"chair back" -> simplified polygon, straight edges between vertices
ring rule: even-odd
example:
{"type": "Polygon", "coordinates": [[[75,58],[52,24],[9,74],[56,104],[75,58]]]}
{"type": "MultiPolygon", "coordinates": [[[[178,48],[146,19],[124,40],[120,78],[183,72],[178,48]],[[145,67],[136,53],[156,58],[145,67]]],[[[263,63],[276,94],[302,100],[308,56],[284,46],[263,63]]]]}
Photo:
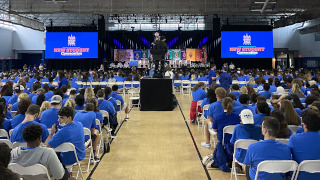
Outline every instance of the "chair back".
{"type": "Polygon", "coordinates": [[[258,141],[257,140],[249,139],[240,139],[236,141],[234,145],[234,153],[236,149],[239,148],[247,150],[249,145],[254,143],[258,141]]]}
{"type": "Polygon", "coordinates": [[[297,162],[296,162],[292,160],[266,160],[268,161],[263,161],[258,164],[257,171],[256,170],[255,180],[257,180],[259,172],[276,173],[284,173],[288,172],[293,171],[292,177],[294,177],[295,173],[296,170],[298,166],[297,162]]]}
{"type": "Polygon", "coordinates": [[[116,100],[117,106],[121,106],[121,101],[120,100],[116,100]]]}
{"type": "Polygon", "coordinates": [[[211,104],[208,104],[203,106],[203,111],[207,111],[209,109],[210,105],[211,104]]]}
{"type": "Polygon", "coordinates": [[[4,137],[8,139],[9,139],[9,136],[6,130],[4,129],[0,129],[0,137],[4,137]]]}
{"type": "Polygon", "coordinates": [[[9,133],[10,138],[14,129],[10,129],[9,132],[9,133]]]}
{"type": "Polygon", "coordinates": [[[296,173],[295,180],[297,180],[299,175],[299,172],[302,171],[310,173],[320,173],[320,160],[306,160],[302,161],[299,165],[296,173]]]}
{"type": "Polygon", "coordinates": [[[13,118],[17,113],[17,111],[11,111],[11,114],[13,118]]]}
{"type": "Polygon", "coordinates": [[[202,104],[203,100],[199,100],[201,101],[197,101],[197,109],[199,105],[200,106],[202,104]]]}
{"type": "Polygon", "coordinates": [[[44,165],[40,164],[36,164],[31,166],[24,167],[18,164],[14,163],[10,163],[8,166],[9,169],[18,174],[22,176],[28,175],[30,176],[34,176],[44,174],[48,176],[46,177],[50,180],[51,180],[50,176],[47,169],[44,165]]]}
{"type": "Polygon", "coordinates": [[[298,128],[302,126],[292,125],[288,125],[288,127],[292,129],[293,134],[295,134],[298,128]]]}
{"type": "Polygon", "coordinates": [[[233,133],[235,126],[236,125],[227,125],[229,126],[225,126],[223,129],[223,135],[222,144],[224,145],[225,134],[233,134],[233,133]]]}
{"type": "Polygon", "coordinates": [[[101,112],[103,117],[105,117],[109,118],[109,113],[108,112],[104,110],[100,110],[100,112],[101,112]]]}
{"type": "Polygon", "coordinates": [[[99,119],[96,119],[96,124],[97,124],[99,128],[99,132],[101,133],[101,123],[99,119]]]}
{"type": "Polygon", "coordinates": [[[14,148],[22,146],[23,147],[27,147],[27,143],[25,142],[14,142],[12,145],[12,149],[14,149],[14,148]]]}
{"type": "Polygon", "coordinates": [[[85,127],[82,129],[84,129],[84,133],[85,137],[86,135],[90,136],[90,140],[91,138],[91,133],[90,129],[89,129],[85,127]]]}
{"type": "Polygon", "coordinates": [[[280,138],[276,138],[275,140],[283,143],[288,144],[289,140],[289,139],[280,138]]]}
{"type": "Polygon", "coordinates": [[[12,148],[12,144],[10,140],[8,139],[0,139],[0,143],[4,143],[8,145],[11,150],[12,148]]]}

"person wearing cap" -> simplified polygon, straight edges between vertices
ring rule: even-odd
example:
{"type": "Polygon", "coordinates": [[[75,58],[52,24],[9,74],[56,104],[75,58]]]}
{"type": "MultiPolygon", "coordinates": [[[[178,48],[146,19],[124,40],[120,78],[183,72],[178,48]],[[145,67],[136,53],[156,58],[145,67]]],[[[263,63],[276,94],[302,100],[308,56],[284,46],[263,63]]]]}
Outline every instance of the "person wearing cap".
{"type": "MultiPolygon", "coordinates": [[[[240,124],[240,119],[239,115],[233,112],[233,101],[231,98],[227,97],[225,97],[222,102],[223,112],[216,114],[213,117],[212,128],[214,132],[217,132],[217,140],[218,138],[219,142],[222,142],[223,136],[223,129],[225,126],[232,125],[240,124]]],[[[202,142],[201,145],[206,148],[211,148],[210,139],[206,139],[206,142],[202,142]]],[[[226,144],[230,142],[231,136],[230,134],[225,134],[224,142],[222,143],[226,144]]],[[[210,137],[210,133],[208,131],[208,133],[210,137]]],[[[211,116],[209,115],[208,115],[209,117],[211,116]]]]}
{"type": "Polygon", "coordinates": [[[22,92],[23,94],[24,88],[22,85],[17,85],[14,89],[16,94],[9,99],[8,102],[9,105],[12,105],[17,102],[18,98],[18,97],[22,92]]]}
{"type": "Polygon", "coordinates": [[[52,127],[53,124],[58,124],[58,112],[61,108],[62,104],[62,99],[60,95],[54,95],[51,99],[50,105],[51,103],[51,108],[47,110],[44,111],[41,115],[40,120],[41,118],[41,123],[45,124],[48,127],[52,127]]]}
{"type": "Polygon", "coordinates": [[[45,93],[45,90],[42,88],[38,88],[40,89],[37,89],[36,93],[32,98],[32,104],[36,104],[37,98],[39,95],[39,94],[44,93],[45,93]]]}
{"type": "MultiPolygon", "coordinates": [[[[242,139],[251,139],[259,141],[262,137],[261,127],[256,125],[254,125],[254,118],[252,112],[248,109],[243,109],[240,114],[241,124],[236,125],[236,126],[232,135],[232,137],[230,141],[230,143],[235,144],[236,141],[242,139]]],[[[247,151],[243,149],[239,148],[237,148],[235,154],[235,158],[239,163],[243,163],[247,151]]],[[[241,166],[237,166],[240,168],[241,168],[241,166]]]]}
{"type": "Polygon", "coordinates": [[[41,126],[42,130],[42,143],[43,141],[44,143],[48,136],[48,133],[47,126],[41,123],[36,122],[37,117],[40,111],[40,107],[37,105],[30,105],[26,111],[24,120],[20,124],[15,127],[10,138],[11,143],[16,142],[25,142],[25,141],[22,136],[22,133],[25,127],[29,126],[31,124],[37,124],[41,126]]]}
{"type": "MultiPolygon", "coordinates": [[[[257,169],[259,163],[266,160],[291,160],[291,153],[290,149],[288,145],[281,142],[275,140],[278,133],[280,129],[280,122],[276,118],[269,116],[263,117],[262,130],[262,135],[264,136],[264,140],[249,145],[243,164],[244,164],[243,169],[246,169],[246,173],[249,178],[253,180],[255,176],[257,169]]],[[[273,173],[259,172],[258,179],[260,180],[281,179],[285,179],[285,174],[281,173],[273,173]]]]}
{"type": "MultiPolygon", "coordinates": [[[[62,107],[58,112],[58,122],[60,127],[62,127],[58,132],[58,129],[57,124],[53,124],[51,128],[52,128],[50,133],[46,141],[45,140],[45,144],[49,147],[55,148],[62,144],[67,142],[72,143],[75,147],[77,155],[79,161],[82,161],[85,157],[86,153],[85,144],[85,137],[82,123],[73,121],[74,112],[72,108],[70,107],[62,107]]],[[[71,152],[66,152],[60,153],[60,159],[63,165],[71,165],[77,162],[75,156],[74,157],[74,152],[70,151],[71,152]]]]}

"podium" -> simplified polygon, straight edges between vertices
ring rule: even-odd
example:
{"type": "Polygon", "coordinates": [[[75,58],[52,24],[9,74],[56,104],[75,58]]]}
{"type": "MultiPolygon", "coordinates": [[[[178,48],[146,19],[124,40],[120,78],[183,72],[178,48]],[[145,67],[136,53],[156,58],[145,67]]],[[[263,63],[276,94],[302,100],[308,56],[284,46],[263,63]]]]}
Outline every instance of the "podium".
{"type": "Polygon", "coordinates": [[[172,79],[160,78],[142,78],[140,84],[140,103],[141,105],[140,110],[143,111],[172,111],[173,109],[173,102],[172,83],[172,79]]]}

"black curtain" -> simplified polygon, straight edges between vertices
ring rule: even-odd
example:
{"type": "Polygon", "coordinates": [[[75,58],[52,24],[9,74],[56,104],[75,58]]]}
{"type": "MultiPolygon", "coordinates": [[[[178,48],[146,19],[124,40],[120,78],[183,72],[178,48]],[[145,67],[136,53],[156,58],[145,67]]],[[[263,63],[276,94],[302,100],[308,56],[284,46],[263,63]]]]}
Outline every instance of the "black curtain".
{"type": "Polygon", "coordinates": [[[71,70],[75,70],[79,69],[81,70],[98,69],[100,66],[101,62],[97,59],[46,59],[47,69],[50,70],[65,70],[63,69],[71,70]]]}

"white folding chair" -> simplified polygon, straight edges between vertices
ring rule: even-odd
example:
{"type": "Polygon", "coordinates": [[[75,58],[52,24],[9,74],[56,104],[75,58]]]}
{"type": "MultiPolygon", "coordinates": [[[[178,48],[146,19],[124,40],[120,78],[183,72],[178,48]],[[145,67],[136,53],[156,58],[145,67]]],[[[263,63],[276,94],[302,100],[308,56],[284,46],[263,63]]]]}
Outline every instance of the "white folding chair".
{"type": "Polygon", "coordinates": [[[294,179],[297,180],[299,175],[299,172],[302,171],[309,173],[320,173],[320,160],[305,160],[301,162],[300,162],[299,166],[298,166],[296,174],[294,179]]]}
{"type": "Polygon", "coordinates": [[[202,115],[202,113],[198,112],[198,109],[201,105],[203,101],[204,100],[199,100],[201,101],[197,101],[196,114],[196,121],[199,127],[200,123],[200,117],[198,117],[202,115]]]}
{"type": "Polygon", "coordinates": [[[89,136],[89,140],[86,142],[87,146],[86,145],[86,150],[89,150],[89,156],[85,156],[88,157],[88,161],[87,168],[84,172],[89,172],[90,163],[91,159],[95,164],[94,157],[92,144],[93,142],[91,136],[91,130],[87,128],[84,127],[83,130],[84,130],[84,134],[85,136],[89,136]]]}
{"type": "Polygon", "coordinates": [[[206,104],[208,105],[204,105],[202,110],[203,110],[202,117],[202,121],[203,131],[205,135],[205,119],[207,118],[204,117],[204,113],[206,110],[207,112],[210,106],[210,104],[206,104]]]}
{"type": "Polygon", "coordinates": [[[140,81],[132,81],[132,88],[134,89],[138,89],[140,92],[140,81]],[[138,85],[138,87],[135,87],[135,85],[138,85]]]}
{"type": "Polygon", "coordinates": [[[191,94],[191,82],[188,80],[182,80],[181,93],[183,95],[185,95],[184,90],[185,88],[187,91],[187,95],[191,94]]]}
{"type": "Polygon", "coordinates": [[[23,147],[27,147],[27,143],[25,142],[14,142],[12,145],[12,149],[14,149],[14,148],[22,146],[23,147]]]}
{"type": "Polygon", "coordinates": [[[276,138],[275,140],[283,143],[288,144],[289,140],[289,139],[280,138],[276,138]]]}
{"type": "Polygon", "coordinates": [[[200,82],[198,81],[191,81],[191,87],[192,87],[200,82]]]}
{"type": "Polygon", "coordinates": [[[6,137],[4,138],[9,139],[9,136],[6,130],[4,129],[0,129],[0,137],[6,137]]]}
{"type": "Polygon", "coordinates": [[[43,174],[47,176],[48,180],[51,180],[50,176],[47,169],[44,165],[40,164],[36,164],[31,166],[24,167],[16,163],[10,163],[8,166],[9,169],[14,172],[22,176],[32,176],[43,175],[43,174]]]}
{"type": "Polygon", "coordinates": [[[296,170],[298,166],[297,162],[296,162],[292,160],[267,160],[259,163],[257,169],[255,176],[255,180],[257,180],[259,172],[276,173],[286,173],[291,171],[293,172],[291,180],[293,180],[295,175],[296,170]]]}
{"type": "Polygon", "coordinates": [[[100,138],[97,149],[97,156],[99,156],[100,148],[102,148],[102,139],[103,141],[102,135],[103,137],[102,131],[101,124],[99,119],[96,119],[96,124],[97,124],[99,128],[99,132],[101,132],[99,134],[100,138]]]}
{"type": "Polygon", "coordinates": [[[134,106],[132,105],[138,105],[136,106],[140,107],[140,97],[138,89],[130,89],[128,92],[129,98],[129,102],[131,105],[129,106],[130,108],[134,106]],[[139,102],[136,104],[134,104],[133,101],[136,100],[139,102]]]}
{"type": "MultiPolygon", "coordinates": [[[[181,85],[182,81],[180,80],[174,80],[173,82],[173,86],[175,84],[180,84],[180,86],[175,86],[173,87],[177,87],[181,93],[181,89],[182,83],[181,85]]],[[[174,92],[176,92],[175,90],[174,92]]]]}
{"type": "Polygon", "coordinates": [[[10,129],[9,132],[9,133],[10,138],[14,129],[10,129]]]}
{"type": "Polygon", "coordinates": [[[123,96],[125,96],[125,91],[124,82],[116,82],[116,86],[117,84],[119,89],[118,90],[122,92],[123,96]],[[123,87],[120,87],[121,86],[123,87]]]}
{"type": "Polygon", "coordinates": [[[233,175],[234,175],[236,180],[237,180],[237,175],[246,175],[244,174],[237,174],[235,166],[236,161],[239,165],[243,165],[242,163],[238,162],[236,158],[235,157],[236,149],[239,148],[247,150],[249,145],[258,141],[251,139],[240,139],[236,141],[234,145],[233,161],[232,162],[231,176],[230,180],[232,180],[233,175]]]}
{"type": "Polygon", "coordinates": [[[119,113],[120,119],[121,120],[122,120],[121,111],[122,111],[121,102],[120,100],[116,100],[117,106],[117,107],[120,106],[120,109],[116,111],[119,113]]]}
{"type": "Polygon", "coordinates": [[[78,169],[76,177],[77,180],[79,173],[80,173],[83,180],[83,174],[81,169],[80,162],[78,158],[77,153],[75,149],[75,146],[71,143],[67,142],[65,143],[64,143],[55,148],[54,147],[55,152],[68,152],[73,151],[77,162],[75,163],[78,165],[78,169]]]}
{"type": "Polygon", "coordinates": [[[209,129],[208,130],[210,134],[211,136],[212,134],[212,139],[210,140],[210,144],[211,142],[215,145],[213,146],[216,146],[216,142],[215,139],[217,136],[217,132],[213,131],[212,126],[212,124],[209,120],[208,127],[209,129]]]}
{"type": "Polygon", "coordinates": [[[17,111],[11,111],[12,118],[13,117],[16,115],[17,111]]]}
{"type": "Polygon", "coordinates": [[[109,114],[108,112],[104,110],[100,110],[101,114],[102,112],[103,119],[107,118],[108,120],[108,124],[106,125],[108,130],[107,131],[108,134],[110,130],[111,133],[110,127],[109,114]]]}
{"type": "Polygon", "coordinates": [[[11,150],[12,148],[12,144],[10,140],[8,139],[0,139],[0,143],[4,143],[8,145],[11,150]]]}
{"type": "Polygon", "coordinates": [[[292,129],[292,134],[296,134],[297,129],[302,126],[294,125],[288,125],[288,127],[292,129]]]}
{"type": "Polygon", "coordinates": [[[223,129],[223,134],[222,145],[224,145],[225,134],[231,134],[232,136],[235,126],[237,125],[227,125],[229,126],[225,126],[223,129]]]}

